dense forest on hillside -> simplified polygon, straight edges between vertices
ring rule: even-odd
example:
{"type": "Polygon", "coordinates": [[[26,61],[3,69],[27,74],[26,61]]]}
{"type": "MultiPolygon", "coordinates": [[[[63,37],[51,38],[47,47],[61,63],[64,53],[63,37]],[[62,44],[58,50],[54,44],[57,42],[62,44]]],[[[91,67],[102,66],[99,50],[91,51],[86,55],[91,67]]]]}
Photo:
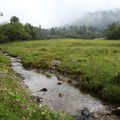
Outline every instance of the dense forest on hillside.
{"type": "Polygon", "coordinates": [[[56,27],[48,29],[45,29],[41,28],[41,24],[39,27],[36,27],[28,23],[24,24],[21,23],[18,17],[14,16],[10,19],[10,22],[6,23],[0,25],[0,43],[3,43],[11,41],[28,40],[35,40],[59,38],[72,38],[91,39],[99,38],[114,39],[120,39],[120,20],[119,15],[117,18],[116,16],[120,14],[120,13],[119,9],[118,11],[97,12],[88,14],[89,15],[81,19],[81,22],[80,19],[78,23],[77,21],[76,24],[67,25],[60,27],[56,27]]]}

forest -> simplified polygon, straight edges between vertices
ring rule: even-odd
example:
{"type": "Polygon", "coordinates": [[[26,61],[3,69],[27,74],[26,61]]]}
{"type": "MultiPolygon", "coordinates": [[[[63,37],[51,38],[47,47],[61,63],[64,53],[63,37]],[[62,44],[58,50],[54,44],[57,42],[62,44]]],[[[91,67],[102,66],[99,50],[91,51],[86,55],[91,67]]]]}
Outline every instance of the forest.
{"type": "Polygon", "coordinates": [[[85,39],[109,39],[113,40],[116,39],[120,39],[120,22],[114,22],[107,25],[105,26],[107,27],[100,28],[99,26],[91,25],[76,25],[78,24],[67,25],[60,27],[53,27],[49,29],[47,29],[41,28],[41,25],[38,26],[40,27],[36,27],[28,23],[24,24],[21,23],[18,17],[15,16],[11,17],[11,18],[9,23],[5,23],[0,25],[0,43],[4,43],[12,41],[16,41],[33,40],[50,39],[68,38],[85,39]]]}

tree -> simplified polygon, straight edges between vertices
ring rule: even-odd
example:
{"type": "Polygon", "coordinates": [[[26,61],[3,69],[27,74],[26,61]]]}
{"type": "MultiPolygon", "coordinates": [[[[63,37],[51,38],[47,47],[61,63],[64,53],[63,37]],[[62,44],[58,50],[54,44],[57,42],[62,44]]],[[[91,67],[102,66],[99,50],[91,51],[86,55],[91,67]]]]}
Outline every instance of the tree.
{"type": "Polygon", "coordinates": [[[19,18],[15,16],[13,16],[10,20],[11,25],[12,24],[19,23],[19,18]]]}
{"type": "Polygon", "coordinates": [[[31,25],[32,24],[26,23],[24,26],[25,31],[29,33],[32,37],[32,39],[36,39],[36,28],[31,25]]]}
{"type": "Polygon", "coordinates": [[[12,41],[19,40],[23,40],[32,39],[31,35],[27,32],[25,31],[24,27],[21,23],[15,24],[13,25],[12,23],[12,25],[8,23],[8,25],[7,23],[4,27],[4,31],[6,35],[7,35],[9,40],[12,41]]]}
{"type": "Polygon", "coordinates": [[[114,23],[110,25],[109,25],[106,31],[106,38],[109,39],[120,39],[120,23],[114,23]]]}
{"type": "Polygon", "coordinates": [[[30,34],[33,34],[28,32],[30,31],[26,31],[25,26],[21,23],[19,22],[19,18],[15,16],[14,16],[10,19],[10,23],[7,23],[0,25],[0,34],[1,32],[0,37],[0,43],[11,41],[21,40],[25,40],[32,39],[32,35],[30,34]]]}

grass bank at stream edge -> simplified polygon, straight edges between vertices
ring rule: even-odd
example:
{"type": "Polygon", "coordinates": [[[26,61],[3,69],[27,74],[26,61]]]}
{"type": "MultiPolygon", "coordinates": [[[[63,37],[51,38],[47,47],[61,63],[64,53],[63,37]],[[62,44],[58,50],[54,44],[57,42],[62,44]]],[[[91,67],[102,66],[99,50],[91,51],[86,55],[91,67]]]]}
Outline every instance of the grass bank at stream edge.
{"type": "Polygon", "coordinates": [[[46,107],[41,105],[40,106],[35,103],[33,103],[32,99],[26,92],[21,85],[19,81],[19,79],[15,73],[14,73],[10,67],[10,62],[8,58],[0,53],[0,120],[72,120],[74,119],[67,115],[65,115],[62,113],[60,113],[54,112],[50,110],[46,107]]]}
{"type": "Polygon", "coordinates": [[[73,75],[77,76],[77,79],[81,88],[81,89],[90,91],[100,96],[104,99],[108,101],[112,101],[114,103],[120,103],[120,41],[114,40],[90,40],[62,39],[60,40],[43,40],[37,41],[17,42],[0,45],[0,48],[5,51],[14,56],[18,56],[21,58],[24,65],[25,66],[29,68],[33,68],[44,69],[48,70],[51,68],[53,59],[54,60],[58,60],[62,63],[57,66],[57,71],[71,75],[73,75]]]}

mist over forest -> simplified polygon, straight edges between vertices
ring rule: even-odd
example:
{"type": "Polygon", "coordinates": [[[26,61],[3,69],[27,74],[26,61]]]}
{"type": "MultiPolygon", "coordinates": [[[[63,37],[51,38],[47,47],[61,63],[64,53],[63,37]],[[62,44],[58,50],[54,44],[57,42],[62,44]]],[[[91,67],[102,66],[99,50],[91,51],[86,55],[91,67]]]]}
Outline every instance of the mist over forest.
{"type": "Polygon", "coordinates": [[[116,22],[120,22],[120,9],[113,9],[115,10],[102,11],[98,11],[91,13],[89,13],[85,15],[81,18],[76,21],[74,22],[76,23],[72,23],[75,25],[80,26],[91,26],[96,27],[101,29],[105,29],[108,25],[113,23],[116,22]]]}
{"type": "Polygon", "coordinates": [[[120,11],[119,9],[115,9],[115,10],[102,11],[98,11],[91,13],[86,14],[86,15],[81,18],[70,24],[64,25],[60,27],[44,28],[40,27],[42,26],[40,24],[39,27],[33,26],[33,25],[28,23],[24,24],[19,20],[21,19],[16,16],[11,17],[10,22],[4,23],[0,25],[0,29],[1,33],[0,37],[0,41],[4,43],[5,42],[17,40],[26,40],[30,39],[33,40],[50,39],[67,38],[71,38],[90,39],[94,39],[98,38],[107,39],[120,39],[120,33],[119,35],[120,29],[120,11]]]}

